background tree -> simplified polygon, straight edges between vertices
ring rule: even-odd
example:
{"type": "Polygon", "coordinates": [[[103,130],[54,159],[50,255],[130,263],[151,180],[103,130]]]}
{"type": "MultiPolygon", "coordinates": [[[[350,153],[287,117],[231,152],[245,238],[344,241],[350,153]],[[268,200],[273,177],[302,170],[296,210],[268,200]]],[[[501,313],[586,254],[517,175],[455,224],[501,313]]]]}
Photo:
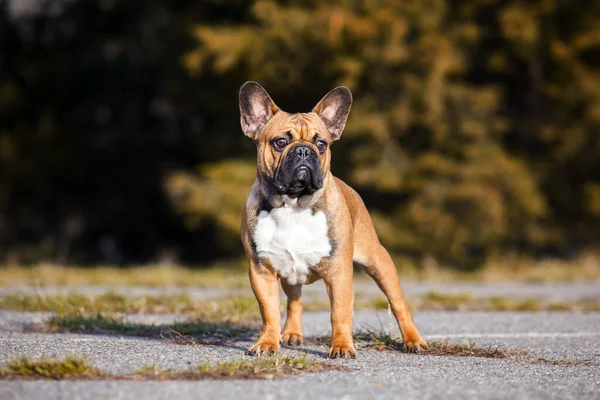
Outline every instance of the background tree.
{"type": "Polygon", "coordinates": [[[196,263],[241,255],[238,234],[240,213],[255,172],[253,145],[239,132],[237,92],[244,80],[259,80],[284,110],[307,111],[334,85],[347,85],[354,92],[355,102],[343,139],[334,146],[333,172],[357,188],[371,210],[382,241],[396,253],[419,259],[425,256],[458,268],[474,267],[490,257],[508,253],[571,256],[600,243],[600,38],[600,3],[556,0],[308,1],[99,1],[44,1],[28,12],[13,13],[10,1],[0,5],[0,252],[6,259],[130,263],[167,259],[196,263]]]}

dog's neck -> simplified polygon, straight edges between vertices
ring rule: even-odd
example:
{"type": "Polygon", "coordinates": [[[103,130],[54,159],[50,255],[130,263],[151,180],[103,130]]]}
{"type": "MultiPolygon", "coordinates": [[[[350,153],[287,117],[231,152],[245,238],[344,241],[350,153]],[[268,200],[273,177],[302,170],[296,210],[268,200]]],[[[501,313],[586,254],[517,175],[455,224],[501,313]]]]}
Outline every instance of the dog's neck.
{"type": "Polygon", "coordinates": [[[268,203],[269,203],[271,207],[278,208],[287,206],[290,207],[311,208],[315,206],[323,196],[330,180],[332,179],[331,172],[327,172],[323,180],[323,187],[311,195],[302,196],[295,198],[291,198],[286,195],[278,194],[270,179],[263,177],[259,172],[257,176],[259,183],[261,199],[268,203]]]}

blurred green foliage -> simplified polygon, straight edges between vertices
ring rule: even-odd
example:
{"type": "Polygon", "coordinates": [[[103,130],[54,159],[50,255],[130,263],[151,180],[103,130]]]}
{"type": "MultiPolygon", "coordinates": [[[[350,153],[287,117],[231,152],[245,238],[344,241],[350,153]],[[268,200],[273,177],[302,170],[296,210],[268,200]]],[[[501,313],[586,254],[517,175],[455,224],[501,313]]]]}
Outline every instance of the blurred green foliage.
{"type": "Polygon", "coordinates": [[[393,252],[459,267],[471,267],[503,253],[570,256],[600,244],[600,6],[599,2],[551,0],[259,1],[228,0],[192,1],[42,1],[34,11],[14,13],[6,0],[0,2],[0,250],[6,260],[31,261],[48,258],[62,262],[106,261],[116,263],[162,259],[196,262],[241,254],[238,236],[240,214],[255,171],[253,144],[240,133],[236,91],[245,80],[258,80],[285,111],[308,111],[332,87],[345,84],[353,91],[355,102],[343,138],[333,146],[333,172],[361,192],[372,214],[382,240],[393,252]]]}

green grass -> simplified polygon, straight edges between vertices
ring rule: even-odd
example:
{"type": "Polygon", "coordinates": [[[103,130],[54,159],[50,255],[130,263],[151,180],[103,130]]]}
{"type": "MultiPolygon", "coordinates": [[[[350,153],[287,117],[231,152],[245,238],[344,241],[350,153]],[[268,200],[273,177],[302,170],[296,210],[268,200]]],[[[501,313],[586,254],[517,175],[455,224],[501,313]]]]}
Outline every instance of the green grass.
{"type": "Polygon", "coordinates": [[[86,358],[80,358],[73,356],[69,356],[62,360],[45,360],[33,361],[25,357],[10,360],[5,368],[0,369],[0,378],[5,379],[14,378],[37,379],[52,379],[56,380],[73,379],[88,379],[95,377],[99,378],[105,376],[100,371],[90,366],[86,358]]]}
{"type": "Polygon", "coordinates": [[[8,296],[0,299],[0,309],[12,309],[30,311],[53,311],[57,313],[47,320],[45,326],[31,329],[41,332],[72,332],[96,334],[119,334],[152,337],[162,337],[175,343],[213,343],[233,337],[248,336],[255,333],[260,320],[257,303],[254,298],[246,297],[220,298],[211,300],[195,301],[186,296],[130,297],[110,292],[104,295],[93,297],[77,294],[49,296],[8,296]],[[141,312],[166,312],[187,315],[188,321],[165,325],[159,325],[127,322],[123,317],[123,313],[139,313],[141,312]]]}
{"type": "Polygon", "coordinates": [[[303,303],[303,310],[306,311],[321,311],[328,310],[330,309],[330,305],[329,301],[326,301],[315,299],[303,303]]]}
{"type": "Polygon", "coordinates": [[[307,355],[300,357],[278,356],[270,357],[245,358],[238,360],[214,364],[203,362],[195,369],[188,371],[175,371],[154,366],[149,366],[142,368],[135,372],[136,379],[156,379],[163,380],[186,379],[194,380],[199,379],[270,379],[303,374],[341,368],[334,365],[325,365],[314,359],[308,359],[307,355]]]}
{"type": "Polygon", "coordinates": [[[369,329],[370,330],[359,330],[352,334],[357,346],[364,348],[382,350],[386,349],[403,351],[403,345],[402,340],[391,334],[389,334],[384,331],[377,331],[369,329]]]}
{"type": "Polygon", "coordinates": [[[224,379],[270,379],[334,370],[344,370],[342,366],[322,363],[313,359],[308,359],[307,354],[301,357],[292,357],[286,356],[272,357],[246,358],[230,362],[224,362],[216,364],[202,363],[195,368],[184,371],[175,371],[154,366],[143,367],[131,374],[119,375],[110,375],[90,366],[86,358],[71,356],[61,360],[54,359],[33,361],[25,357],[10,360],[7,366],[0,371],[0,379],[59,380],[187,380],[224,379]]]}
{"type": "Polygon", "coordinates": [[[589,311],[600,312],[600,304],[597,300],[589,298],[582,298],[576,302],[576,307],[583,311],[589,311]]]}
{"type": "MultiPolygon", "coordinates": [[[[491,307],[492,308],[497,311],[540,311],[542,308],[542,306],[538,300],[532,299],[513,299],[500,296],[494,296],[488,300],[491,307]]],[[[561,307],[558,306],[559,303],[553,303],[552,311],[553,310],[557,311],[558,308],[569,309],[569,305],[565,303],[561,303],[561,307]]]]}
{"type": "Polygon", "coordinates": [[[552,302],[554,303],[549,303],[547,306],[547,310],[550,311],[561,312],[570,311],[572,310],[572,306],[566,303],[562,302],[552,302]]]}
{"type": "Polygon", "coordinates": [[[382,297],[378,297],[372,299],[364,304],[359,304],[359,308],[374,309],[388,309],[389,303],[387,299],[387,298],[382,297]]]}
{"type": "Polygon", "coordinates": [[[186,296],[128,297],[112,292],[96,297],[76,294],[49,296],[26,296],[20,295],[0,297],[0,309],[8,309],[30,311],[53,311],[57,313],[47,320],[45,326],[31,329],[40,332],[73,332],[93,334],[116,334],[151,337],[161,337],[171,342],[179,344],[217,343],[235,337],[249,337],[256,333],[260,320],[257,301],[252,297],[245,296],[196,301],[186,296]],[[188,321],[165,325],[159,325],[127,322],[123,317],[123,313],[140,313],[142,312],[164,312],[188,315],[188,321]]]}
{"type": "Polygon", "coordinates": [[[71,332],[93,334],[117,334],[135,336],[162,338],[175,344],[215,344],[233,338],[241,339],[248,338],[257,333],[258,322],[254,324],[238,324],[227,321],[219,321],[193,320],[166,325],[161,325],[137,323],[129,323],[118,317],[100,314],[92,315],[75,313],[54,316],[47,320],[45,327],[31,329],[38,332],[71,332]]]}
{"type": "Polygon", "coordinates": [[[0,309],[6,309],[26,311],[52,311],[60,313],[68,313],[81,310],[91,313],[109,312],[126,313],[190,313],[201,309],[204,305],[186,295],[168,296],[153,296],[131,297],[125,296],[114,291],[110,291],[104,294],[96,296],[89,296],[77,293],[54,295],[9,295],[0,297],[0,309]]]}
{"type": "Polygon", "coordinates": [[[421,309],[440,309],[438,308],[447,309],[458,310],[460,309],[473,300],[473,296],[469,293],[448,294],[437,292],[431,292],[421,296],[419,304],[417,307],[421,309]]]}
{"type": "Polygon", "coordinates": [[[215,365],[207,364],[202,364],[199,369],[201,373],[208,374],[217,378],[226,378],[247,379],[251,377],[274,377],[291,375],[295,375],[302,372],[317,372],[323,369],[323,365],[315,360],[309,360],[306,353],[304,356],[300,357],[278,356],[280,357],[259,357],[255,359],[242,359],[237,361],[220,363],[215,365]]]}

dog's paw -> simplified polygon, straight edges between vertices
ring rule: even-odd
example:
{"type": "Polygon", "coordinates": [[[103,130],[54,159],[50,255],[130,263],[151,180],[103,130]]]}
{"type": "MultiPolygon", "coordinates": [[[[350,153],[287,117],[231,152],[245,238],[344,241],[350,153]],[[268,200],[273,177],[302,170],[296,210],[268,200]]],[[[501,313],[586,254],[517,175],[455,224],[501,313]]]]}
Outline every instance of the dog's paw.
{"type": "Polygon", "coordinates": [[[282,337],[282,344],[289,346],[298,346],[303,343],[303,338],[301,334],[289,333],[284,333],[282,337]]]}
{"type": "Polygon", "coordinates": [[[252,356],[273,355],[278,354],[280,346],[278,342],[272,342],[260,341],[248,349],[247,354],[252,356]]]}
{"type": "Polygon", "coordinates": [[[328,352],[328,357],[332,359],[341,358],[352,358],[352,359],[356,358],[356,351],[354,347],[351,343],[349,344],[337,343],[333,343],[328,352]]]}
{"type": "Polygon", "coordinates": [[[426,341],[419,336],[420,337],[414,338],[410,338],[406,340],[403,341],[403,351],[409,353],[417,353],[422,350],[428,349],[428,345],[426,341]]]}

